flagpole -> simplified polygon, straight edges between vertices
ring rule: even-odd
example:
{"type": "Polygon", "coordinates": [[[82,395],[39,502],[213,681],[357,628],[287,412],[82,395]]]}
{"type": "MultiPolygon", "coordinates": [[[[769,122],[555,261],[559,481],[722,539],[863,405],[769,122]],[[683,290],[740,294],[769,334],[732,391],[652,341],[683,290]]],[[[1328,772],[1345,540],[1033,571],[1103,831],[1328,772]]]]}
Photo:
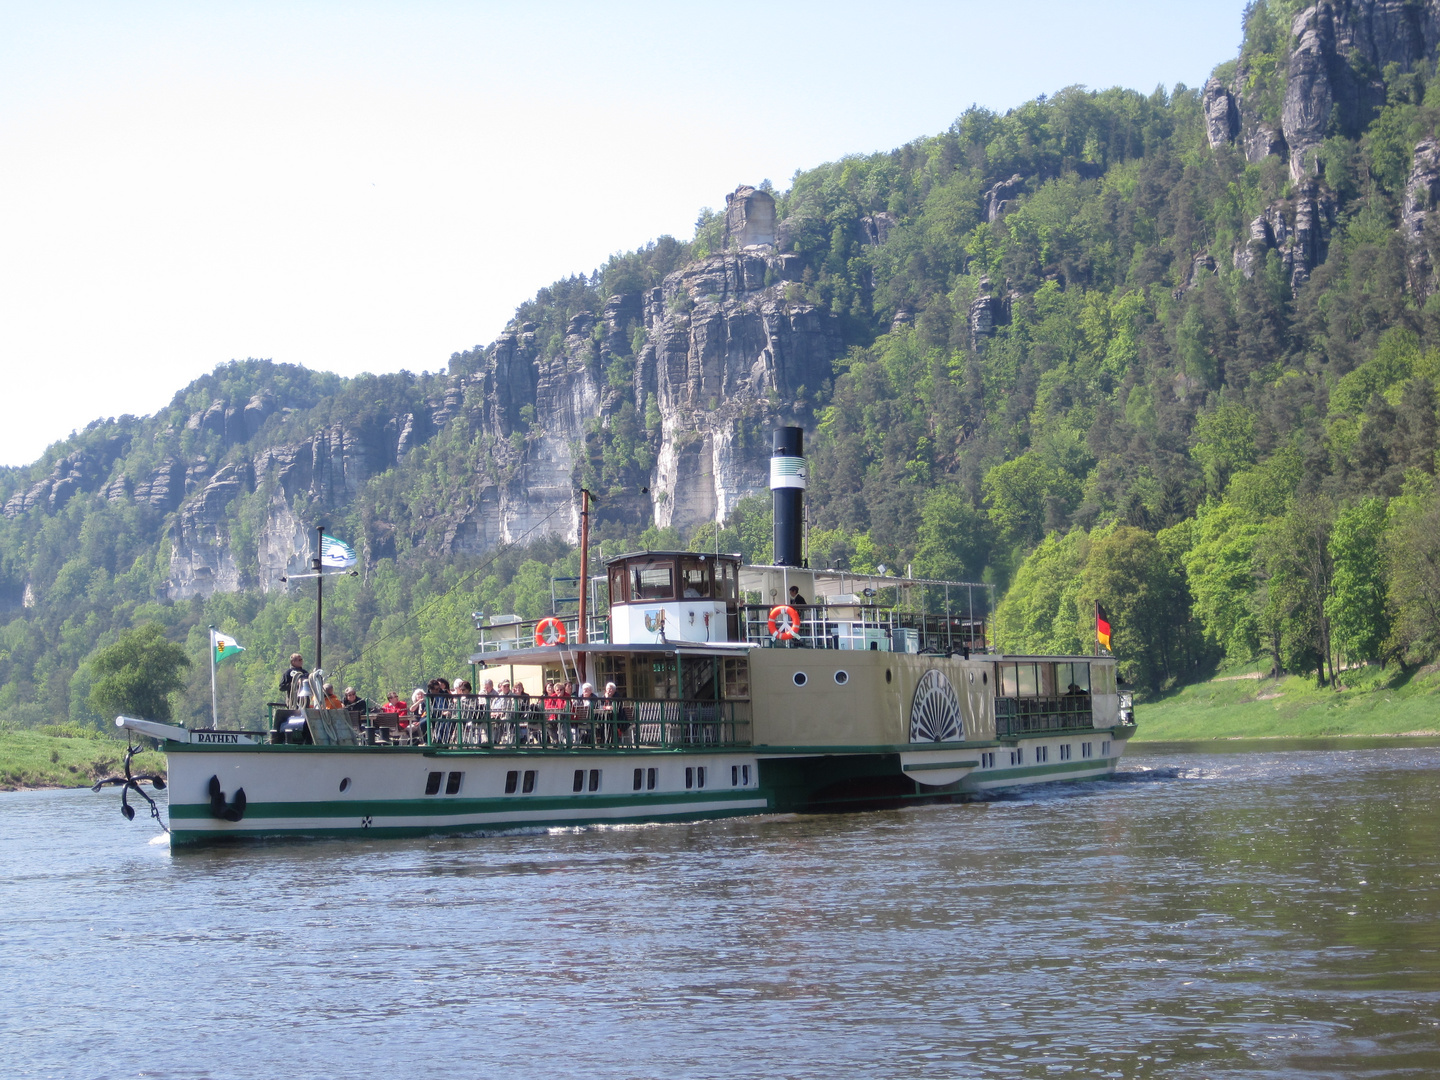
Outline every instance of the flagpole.
{"type": "Polygon", "coordinates": [[[1094,602],[1094,615],[1095,619],[1094,624],[1095,629],[1094,640],[1092,647],[1094,651],[1092,654],[1098,658],[1099,654],[1099,603],[1097,598],[1094,602]]]}
{"type": "Polygon", "coordinates": [[[209,628],[209,641],[210,669],[212,692],[212,729],[218,729],[218,715],[216,681],[216,649],[215,628],[212,624],[209,628]]]}

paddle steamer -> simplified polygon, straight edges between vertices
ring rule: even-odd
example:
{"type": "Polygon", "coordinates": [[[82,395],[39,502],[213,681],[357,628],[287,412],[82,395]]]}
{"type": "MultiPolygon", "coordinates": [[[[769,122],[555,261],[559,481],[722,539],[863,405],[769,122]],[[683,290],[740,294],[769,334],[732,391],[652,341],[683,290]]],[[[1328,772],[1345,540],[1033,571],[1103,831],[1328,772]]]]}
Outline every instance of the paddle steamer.
{"type": "Polygon", "coordinates": [[[1019,785],[1108,777],[1135,729],[1130,696],[1120,691],[1113,656],[1004,656],[988,649],[983,585],[808,568],[802,559],[801,508],[806,473],[799,428],[776,431],[770,481],[775,503],[775,565],[745,565],[737,555],[645,550],[608,560],[604,575],[581,582],[576,610],[532,623],[495,618],[479,629],[472,680],[593,683],[611,696],[560,701],[472,695],[432,695],[423,721],[400,731],[344,712],[272,706],[265,731],[191,730],[123,716],[117,725],[157,739],[168,760],[169,822],[173,847],[278,837],[405,836],[692,820],[735,815],[855,810],[959,799],[1019,785]],[[808,603],[790,603],[792,585],[808,603]]]}

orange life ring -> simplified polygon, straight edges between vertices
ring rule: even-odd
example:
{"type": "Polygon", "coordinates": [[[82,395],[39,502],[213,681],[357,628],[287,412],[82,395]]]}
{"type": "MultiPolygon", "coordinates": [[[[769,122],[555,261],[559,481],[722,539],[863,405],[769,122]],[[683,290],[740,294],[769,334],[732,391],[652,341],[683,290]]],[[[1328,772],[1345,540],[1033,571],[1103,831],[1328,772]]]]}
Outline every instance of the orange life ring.
{"type": "Polygon", "coordinates": [[[535,630],[535,644],[540,647],[547,647],[559,644],[565,644],[567,639],[566,631],[563,623],[555,617],[547,617],[537,624],[535,630]]]}
{"type": "Polygon", "coordinates": [[[794,607],[787,605],[779,605],[772,608],[769,614],[768,629],[772,637],[778,640],[790,640],[797,637],[800,625],[800,616],[794,607]],[[783,624],[779,621],[783,618],[785,620],[783,624]]]}

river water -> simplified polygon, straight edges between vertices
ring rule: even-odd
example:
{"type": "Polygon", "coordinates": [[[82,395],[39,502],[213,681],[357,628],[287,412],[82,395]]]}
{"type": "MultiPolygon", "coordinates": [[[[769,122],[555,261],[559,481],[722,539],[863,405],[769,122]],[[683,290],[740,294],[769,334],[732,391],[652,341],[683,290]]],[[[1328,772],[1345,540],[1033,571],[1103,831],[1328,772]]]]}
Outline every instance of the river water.
{"type": "Polygon", "coordinates": [[[842,816],[779,817],[466,839],[293,843],[171,856],[143,815],[127,824],[113,790],[1,794],[0,1060],[7,1075],[53,1077],[795,1077],[1355,1077],[1440,1076],[1440,746],[1423,742],[1331,743],[1134,747],[1119,779],[1012,795],[981,803],[842,816]]]}

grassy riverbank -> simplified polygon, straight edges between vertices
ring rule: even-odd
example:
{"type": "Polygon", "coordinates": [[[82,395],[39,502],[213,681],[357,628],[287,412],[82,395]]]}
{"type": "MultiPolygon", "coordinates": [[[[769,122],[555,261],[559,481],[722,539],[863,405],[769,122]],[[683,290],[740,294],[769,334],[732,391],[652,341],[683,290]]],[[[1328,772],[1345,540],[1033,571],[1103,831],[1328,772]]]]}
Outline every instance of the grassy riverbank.
{"type": "Polygon", "coordinates": [[[1440,671],[1425,669],[1403,673],[1393,667],[1385,671],[1373,666],[1343,673],[1344,689],[1317,688],[1313,677],[1257,678],[1255,672],[1231,672],[1207,682],[1190,685],[1160,699],[1137,706],[1137,740],[1176,740],[1248,737],[1303,737],[1440,733],[1440,671]]]}
{"type": "MultiPolygon", "coordinates": [[[[127,743],[96,730],[69,724],[32,729],[0,731],[0,790],[88,786],[99,779],[120,772],[127,743]]],[[[164,756],[155,751],[146,751],[136,756],[133,768],[138,772],[164,772],[164,756]]]]}

